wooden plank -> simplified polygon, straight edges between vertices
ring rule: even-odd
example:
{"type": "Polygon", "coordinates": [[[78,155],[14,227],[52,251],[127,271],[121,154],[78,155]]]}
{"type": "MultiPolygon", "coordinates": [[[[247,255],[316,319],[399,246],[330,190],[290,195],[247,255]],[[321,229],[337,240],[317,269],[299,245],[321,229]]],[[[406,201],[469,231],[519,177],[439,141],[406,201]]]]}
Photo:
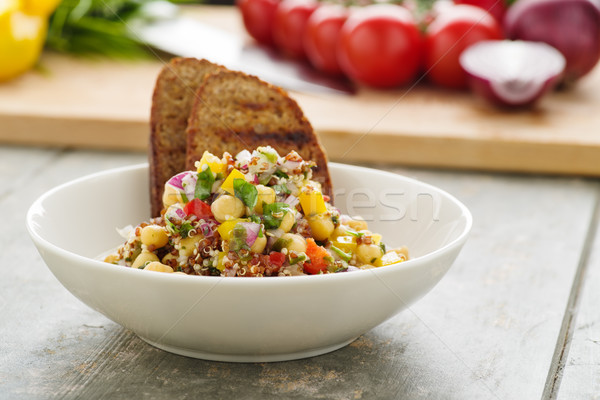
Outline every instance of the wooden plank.
{"type": "Polygon", "coordinates": [[[106,149],[132,149],[143,150],[147,147],[151,98],[155,78],[162,64],[155,61],[134,62],[80,59],[75,59],[55,54],[45,54],[42,59],[43,73],[30,73],[19,79],[0,85],[0,141],[19,144],[64,146],[106,149]]]}
{"type": "Polygon", "coordinates": [[[153,348],[78,302],[52,277],[26,237],[23,221],[28,204],[45,190],[61,182],[97,170],[142,161],[143,154],[20,149],[0,147],[0,181],[28,182],[14,187],[0,198],[0,219],[12,229],[0,230],[0,240],[5,246],[0,254],[0,265],[5,266],[0,292],[4,305],[0,307],[0,360],[0,397],[29,399],[46,398],[49,393],[58,393],[68,398],[184,398],[188,397],[268,399],[287,398],[353,399],[358,398],[456,399],[474,398],[501,399],[540,398],[552,358],[594,207],[598,199],[597,184],[580,180],[407,170],[398,170],[446,189],[466,203],[474,215],[473,233],[454,267],[432,292],[405,312],[374,329],[346,348],[320,357],[284,363],[242,364],[216,363],[176,356],[153,348]],[[15,166],[32,164],[33,168],[20,170],[15,166]],[[4,160],[14,166],[5,170],[4,160]]]}
{"type": "Polygon", "coordinates": [[[557,377],[559,383],[554,394],[556,399],[600,399],[600,320],[598,310],[600,302],[600,225],[598,217],[594,222],[594,235],[589,258],[585,260],[581,283],[573,309],[569,310],[574,316],[568,337],[568,341],[564,357],[561,362],[557,377]]]}
{"type": "MultiPolygon", "coordinates": [[[[322,95],[292,92],[321,137],[331,159],[341,161],[384,162],[408,165],[600,176],[600,136],[598,130],[600,121],[600,66],[572,91],[553,93],[532,111],[510,112],[493,109],[466,93],[456,93],[419,85],[414,88],[385,91],[377,91],[361,88],[356,96],[322,95]]],[[[73,59],[46,53],[43,59],[44,72],[32,72],[16,80],[0,86],[0,141],[12,143],[81,146],[99,148],[146,149],[150,100],[155,78],[161,65],[161,61],[148,61],[136,63],[73,59]]],[[[244,35],[239,16],[231,7],[187,7],[187,13],[208,24],[220,27],[239,35],[244,35]]]]}

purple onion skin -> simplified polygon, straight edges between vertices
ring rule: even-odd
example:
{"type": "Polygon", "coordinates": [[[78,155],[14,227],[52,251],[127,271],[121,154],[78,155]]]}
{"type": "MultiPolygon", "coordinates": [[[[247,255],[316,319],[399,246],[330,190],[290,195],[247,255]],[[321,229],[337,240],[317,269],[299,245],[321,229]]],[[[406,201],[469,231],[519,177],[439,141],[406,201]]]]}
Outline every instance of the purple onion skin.
{"type": "Polygon", "coordinates": [[[591,71],[600,59],[600,2],[593,0],[518,0],[508,11],[504,20],[504,27],[507,38],[523,40],[544,42],[558,49],[566,58],[566,66],[561,85],[568,86],[591,71]]]}

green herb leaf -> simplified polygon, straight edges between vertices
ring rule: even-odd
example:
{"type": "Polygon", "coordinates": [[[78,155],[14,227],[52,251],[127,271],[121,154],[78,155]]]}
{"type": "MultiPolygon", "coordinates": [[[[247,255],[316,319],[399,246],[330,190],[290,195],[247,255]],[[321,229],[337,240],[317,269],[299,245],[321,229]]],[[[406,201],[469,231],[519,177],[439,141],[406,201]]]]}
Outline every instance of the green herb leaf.
{"type": "Polygon", "coordinates": [[[269,150],[271,151],[260,151],[259,153],[265,157],[269,162],[274,164],[277,163],[278,154],[272,149],[269,150]]]}
{"type": "Polygon", "coordinates": [[[291,192],[287,186],[288,185],[282,184],[276,184],[278,185],[273,185],[272,188],[276,193],[276,195],[284,194],[288,195],[292,193],[291,192]]]}
{"type": "Polygon", "coordinates": [[[189,201],[186,194],[184,192],[180,192],[180,194],[184,203],[188,203],[189,201]]]}
{"type": "Polygon", "coordinates": [[[212,193],[212,187],[214,183],[215,179],[210,167],[206,166],[202,171],[197,174],[197,179],[194,196],[200,200],[204,200],[208,198],[212,193]]]}
{"type": "Polygon", "coordinates": [[[280,170],[276,170],[273,175],[274,175],[281,178],[289,179],[289,175],[284,172],[280,170]]]}
{"type": "Polygon", "coordinates": [[[256,187],[250,183],[240,178],[233,179],[234,195],[241,200],[245,205],[251,209],[255,207],[258,197],[258,191],[256,187]]]}
{"type": "Polygon", "coordinates": [[[290,256],[290,265],[293,265],[306,260],[307,258],[306,254],[305,253],[301,253],[295,258],[291,258],[290,256]]]}
{"type": "Polygon", "coordinates": [[[181,236],[184,239],[188,237],[189,233],[193,228],[192,224],[188,221],[184,221],[182,225],[176,230],[181,236]]]}
{"type": "Polygon", "coordinates": [[[351,235],[356,237],[359,238],[363,236],[364,236],[364,232],[357,232],[353,230],[346,227],[346,232],[351,235]]]}
{"type": "Polygon", "coordinates": [[[239,223],[233,228],[232,232],[229,245],[231,251],[238,251],[242,249],[250,249],[246,243],[246,237],[247,235],[245,227],[239,223]]]}
{"type": "Polygon", "coordinates": [[[335,214],[333,214],[332,217],[332,222],[333,222],[335,226],[339,225],[339,215],[335,214]]]}
{"type": "Polygon", "coordinates": [[[266,229],[275,229],[279,227],[283,218],[286,213],[291,211],[290,205],[286,203],[280,202],[277,202],[269,204],[263,204],[263,217],[264,225],[266,229]]]}
{"type": "Polygon", "coordinates": [[[262,223],[262,221],[258,215],[254,214],[247,217],[249,218],[251,222],[258,223],[258,224],[262,223]]]}
{"type": "Polygon", "coordinates": [[[133,35],[129,33],[128,27],[136,21],[142,21],[147,18],[143,10],[143,2],[138,0],[90,0],[86,1],[74,0],[63,0],[50,18],[46,46],[57,51],[85,55],[99,55],[117,58],[148,58],[150,54],[145,45],[133,35]]]}
{"type": "Polygon", "coordinates": [[[273,245],[272,244],[271,250],[277,252],[281,251],[282,249],[288,245],[291,241],[290,239],[286,239],[281,238],[277,239],[273,245]]]}
{"type": "Polygon", "coordinates": [[[352,257],[352,255],[348,253],[345,252],[337,247],[332,245],[331,248],[341,259],[347,262],[349,262],[352,257]]]}

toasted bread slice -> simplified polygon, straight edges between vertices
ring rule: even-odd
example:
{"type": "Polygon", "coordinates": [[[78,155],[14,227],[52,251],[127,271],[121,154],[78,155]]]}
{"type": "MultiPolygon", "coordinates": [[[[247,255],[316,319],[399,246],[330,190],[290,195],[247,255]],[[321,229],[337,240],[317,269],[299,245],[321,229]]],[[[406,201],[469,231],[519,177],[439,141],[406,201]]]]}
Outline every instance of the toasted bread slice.
{"type": "Polygon", "coordinates": [[[295,149],[305,160],[313,160],[317,165],[313,174],[313,179],[321,183],[323,193],[331,196],[332,191],[326,155],[311,125],[296,102],[282,89],[267,83],[255,77],[240,72],[227,70],[208,75],[198,90],[194,105],[191,111],[187,129],[187,147],[186,168],[193,169],[195,161],[199,160],[205,150],[217,155],[226,151],[233,155],[245,149],[252,150],[260,146],[270,145],[282,156],[295,149]]]}
{"type": "Polygon", "coordinates": [[[153,95],[150,123],[149,158],[150,182],[151,216],[158,216],[162,208],[162,196],[165,182],[171,177],[177,173],[185,170],[186,138],[186,132],[187,123],[197,90],[203,81],[205,75],[225,69],[208,61],[191,58],[175,58],[163,68],[157,79],[153,95]]]}

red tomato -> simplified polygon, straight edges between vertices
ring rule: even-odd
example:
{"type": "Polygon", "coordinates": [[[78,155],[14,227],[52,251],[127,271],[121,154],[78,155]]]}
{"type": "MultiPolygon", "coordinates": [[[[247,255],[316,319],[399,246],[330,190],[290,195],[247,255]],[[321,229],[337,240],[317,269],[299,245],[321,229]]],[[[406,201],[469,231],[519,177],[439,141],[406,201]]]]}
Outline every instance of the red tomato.
{"type": "Polygon", "coordinates": [[[454,4],[466,4],[475,6],[483,9],[490,13],[499,23],[502,23],[504,16],[506,12],[507,8],[506,2],[503,0],[454,0],[454,4]]]}
{"type": "Polygon", "coordinates": [[[244,25],[248,33],[256,40],[261,43],[268,44],[272,44],[273,40],[272,35],[272,30],[274,15],[280,0],[236,0],[236,4],[241,13],[244,25]]]}
{"type": "Polygon", "coordinates": [[[376,4],[353,10],[340,33],[337,55],[339,64],[346,75],[357,82],[376,87],[391,87],[409,83],[415,78],[420,66],[421,58],[421,37],[415,21],[411,13],[405,8],[401,6],[388,4],[376,4]]]}
{"type": "Polygon", "coordinates": [[[341,70],[336,57],[336,52],[337,44],[341,28],[348,17],[349,12],[347,8],[341,5],[324,3],[309,18],[305,29],[304,40],[304,48],[307,58],[314,67],[321,71],[333,74],[341,74],[341,70]]]}
{"type": "Polygon", "coordinates": [[[286,255],[280,252],[271,252],[269,256],[269,260],[271,264],[281,267],[286,260],[286,255]]]}
{"type": "Polygon", "coordinates": [[[306,254],[310,261],[304,263],[304,271],[309,274],[317,274],[322,271],[326,271],[329,264],[325,257],[330,257],[330,255],[324,247],[318,246],[313,238],[306,239],[307,245],[306,254]]]}
{"type": "Polygon", "coordinates": [[[475,43],[484,40],[497,40],[503,38],[502,30],[498,22],[488,13],[478,7],[466,5],[456,5],[444,9],[427,28],[425,35],[425,56],[424,65],[428,78],[434,83],[445,87],[458,89],[467,88],[467,77],[459,62],[459,56],[466,48],[475,43]]]}
{"type": "Polygon", "coordinates": [[[310,16],[318,7],[319,3],[314,0],[283,0],[278,6],[274,16],[273,25],[273,38],[274,42],[279,49],[291,56],[297,58],[304,58],[305,56],[303,45],[303,40],[306,24],[310,16]]]}
{"type": "Polygon", "coordinates": [[[209,205],[203,201],[197,198],[196,198],[185,204],[184,208],[184,212],[188,215],[194,215],[200,219],[204,219],[213,218],[213,213],[212,215],[211,209],[209,205]]]}

